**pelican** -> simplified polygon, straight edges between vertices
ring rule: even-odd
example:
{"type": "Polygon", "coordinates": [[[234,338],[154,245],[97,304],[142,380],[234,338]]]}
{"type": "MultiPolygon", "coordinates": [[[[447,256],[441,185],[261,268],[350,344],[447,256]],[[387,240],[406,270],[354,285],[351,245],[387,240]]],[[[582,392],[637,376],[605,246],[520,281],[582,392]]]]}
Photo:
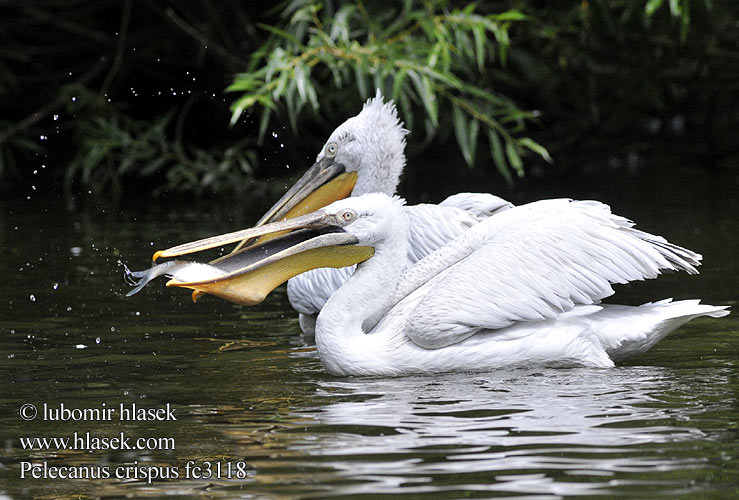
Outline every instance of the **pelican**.
{"type": "MultiPolygon", "coordinates": [[[[404,153],[406,132],[392,101],[386,102],[378,89],[376,96],[365,103],[359,114],[347,120],[334,130],[319,153],[313,166],[260,218],[255,227],[309,213],[338,199],[377,192],[394,195],[406,161],[404,153]]],[[[406,215],[413,223],[409,238],[408,259],[414,263],[481,220],[511,207],[510,203],[496,196],[483,193],[460,193],[449,197],[437,205],[428,204],[405,207],[406,215]]],[[[298,276],[288,282],[287,290],[290,303],[299,314],[300,326],[304,332],[312,334],[315,327],[315,318],[327,300],[354,272],[354,266],[339,269],[321,268],[298,276]]],[[[205,292],[236,303],[252,304],[251,291],[243,297],[237,286],[224,278],[207,290],[197,289],[193,292],[193,301],[205,292]]],[[[235,256],[246,245],[265,241],[275,234],[262,236],[259,240],[246,239],[239,241],[233,252],[210,263],[214,265],[222,264],[234,270],[225,260],[240,262],[235,256]]],[[[164,272],[172,267],[166,266],[158,270],[164,272]]],[[[155,261],[163,254],[157,253],[153,256],[155,261]]],[[[176,280],[170,284],[178,286],[176,280]]]]}
{"type": "MultiPolygon", "coordinates": [[[[246,238],[288,230],[293,231],[239,253],[240,269],[232,279],[264,296],[288,276],[320,266],[359,265],[350,278],[329,298],[317,317],[315,337],[317,351],[324,368],[332,375],[394,375],[484,370],[520,365],[608,367],[643,352],[684,323],[699,316],[719,317],[729,314],[725,306],[701,305],[698,300],[664,300],[639,306],[605,305],[599,302],[614,293],[612,284],[657,277],[664,269],[696,274],[701,255],[634,228],[633,222],[612,213],[608,206],[595,201],[545,200],[514,207],[483,220],[417,262],[408,259],[412,221],[399,198],[377,193],[339,200],[311,214],[167,249],[162,256],[172,257],[246,238]]],[[[173,280],[185,280],[211,272],[224,276],[228,269],[208,270],[208,265],[171,261],[173,280]]]]}

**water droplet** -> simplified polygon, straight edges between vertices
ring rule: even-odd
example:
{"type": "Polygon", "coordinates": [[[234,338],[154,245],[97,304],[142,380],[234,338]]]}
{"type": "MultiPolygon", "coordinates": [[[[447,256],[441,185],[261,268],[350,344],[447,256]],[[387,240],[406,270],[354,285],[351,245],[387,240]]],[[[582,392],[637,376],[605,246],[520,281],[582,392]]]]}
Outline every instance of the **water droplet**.
{"type": "Polygon", "coordinates": [[[32,190],[36,191],[34,190],[36,190],[36,186],[34,185],[31,186],[32,190]]]}
{"type": "Polygon", "coordinates": [[[15,334],[15,330],[13,329],[11,329],[10,332],[11,334],[15,334]]]}
{"type": "Polygon", "coordinates": [[[101,340],[100,337],[97,337],[95,341],[97,343],[95,344],[100,344],[101,340]]]}
{"type": "Polygon", "coordinates": [[[279,137],[278,136],[276,132],[272,132],[272,136],[275,138],[279,137]]]}
{"type": "Polygon", "coordinates": [[[35,176],[38,172],[38,170],[34,170],[33,173],[35,176]]]}
{"type": "MultiPolygon", "coordinates": [[[[73,103],[74,102],[76,101],[76,97],[74,95],[71,99],[73,103]]],[[[71,71],[70,74],[71,76],[71,71]]]]}
{"type": "Polygon", "coordinates": [[[115,327],[111,327],[110,330],[111,332],[115,332],[116,330],[116,328],[115,327]]]}
{"type": "Polygon", "coordinates": [[[73,309],[71,308],[73,307],[69,306],[65,309],[69,312],[73,309]]]}
{"type": "Polygon", "coordinates": [[[136,311],[135,314],[136,316],[140,316],[140,312],[138,311],[136,311]]]}
{"type": "Polygon", "coordinates": [[[35,296],[32,294],[31,293],[30,297],[29,297],[32,302],[35,302],[36,300],[35,296]]]}
{"type": "Polygon", "coordinates": [[[57,290],[59,286],[59,283],[55,282],[54,282],[52,286],[53,290],[57,290]]]}

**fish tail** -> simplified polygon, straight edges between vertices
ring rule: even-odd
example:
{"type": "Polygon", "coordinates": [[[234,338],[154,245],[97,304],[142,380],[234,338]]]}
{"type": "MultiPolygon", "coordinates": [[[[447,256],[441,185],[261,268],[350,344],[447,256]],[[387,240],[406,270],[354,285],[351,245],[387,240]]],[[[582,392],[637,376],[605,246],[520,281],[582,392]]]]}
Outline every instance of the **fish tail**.
{"type": "Polygon", "coordinates": [[[125,294],[127,298],[137,293],[152,280],[164,274],[167,274],[172,266],[178,263],[175,261],[170,261],[155,265],[148,269],[141,271],[131,271],[124,263],[124,280],[130,285],[135,287],[125,294]]]}

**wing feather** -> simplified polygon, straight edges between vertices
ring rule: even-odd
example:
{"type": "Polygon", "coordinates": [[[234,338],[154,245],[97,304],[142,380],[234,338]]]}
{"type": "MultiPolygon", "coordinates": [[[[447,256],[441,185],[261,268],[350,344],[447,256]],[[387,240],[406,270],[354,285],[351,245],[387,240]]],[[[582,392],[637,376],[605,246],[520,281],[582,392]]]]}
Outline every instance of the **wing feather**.
{"type": "Polygon", "coordinates": [[[420,261],[405,273],[396,295],[399,300],[411,293],[424,295],[416,304],[406,321],[406,332],[413,342],[425,348],[438,348],[458,342],[482,329],[499,329],[520,321],[536,321],[555,317],[579,304],[592,304],[614,293],[612,284],[654,278],[664,270],[681,270],[697,274],[695,267],[700,264],[701,255],[667,242],[664,238],[634,229],[631,220],[612,214],[608,205],[592,201],[546,200],[509,209],[474,226],[460,237],[420,261]]]}

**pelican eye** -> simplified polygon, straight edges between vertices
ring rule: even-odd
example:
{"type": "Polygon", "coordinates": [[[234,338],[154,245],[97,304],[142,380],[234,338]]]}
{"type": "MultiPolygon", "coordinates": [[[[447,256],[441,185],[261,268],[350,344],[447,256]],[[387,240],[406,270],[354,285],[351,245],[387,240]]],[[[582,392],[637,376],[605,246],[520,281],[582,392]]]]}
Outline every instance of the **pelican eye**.
{"type": "Polygon", "coordinates": [[[357,218],[357,214],[355,211],[351,210],[346,210],[340,214],[341,219],[345,222],[349,223],[353,221],[357,218]]]}
{"type": "Polygon", "coordinates": [[[326,146],[326,155],[330,157],[334,157],[338,151],[338,147],[336,143],[331,143],[326,146]]]}

